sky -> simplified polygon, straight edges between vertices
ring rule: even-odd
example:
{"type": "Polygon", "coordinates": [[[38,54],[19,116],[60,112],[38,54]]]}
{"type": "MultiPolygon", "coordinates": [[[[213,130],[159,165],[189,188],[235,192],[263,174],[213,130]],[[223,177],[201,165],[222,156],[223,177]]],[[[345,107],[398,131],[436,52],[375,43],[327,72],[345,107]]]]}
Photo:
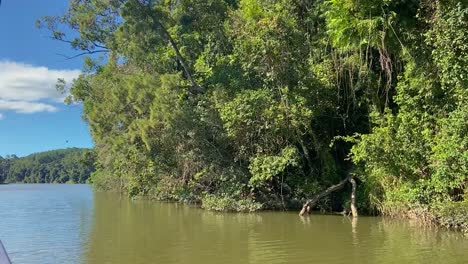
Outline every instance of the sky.
{"type": "Polygon", "coordinates": [[[55,86],[58,78],[63,78],[69,83],[80,74],[82,66],[82,58],[66,59],[62,54],[69,56],[78,54],[66,44],[50,39],[46,31],[35,28],[35,20],[46,15],[57,15],[65,13],[68,4],[68,0],[1,0],[0,13],[0,156],[11,154],[23,156],[33,153],[49,150],[72,147],[92,147],[93,143],[87,125],[82,119],[82,105],[64,105],[63,100],[63,95],[56,91],[55,86]]]}

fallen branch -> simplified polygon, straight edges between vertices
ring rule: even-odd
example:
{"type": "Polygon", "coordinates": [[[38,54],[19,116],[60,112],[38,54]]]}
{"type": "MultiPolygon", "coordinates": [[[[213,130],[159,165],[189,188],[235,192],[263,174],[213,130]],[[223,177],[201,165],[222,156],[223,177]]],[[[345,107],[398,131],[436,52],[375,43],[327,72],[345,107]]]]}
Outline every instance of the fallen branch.
{"type": "Polygon", "coordinates": [[[322,198],[328,195],[333,192],[343,188],[348,181],[352,184],[353,188],[351,196],[351,208],[353,215],[353,216],[357,216],[357,210],[355,206],[355,195],[356,183],[352,176],[348,176],[348,177],[344,179],[337,184],[331,186],[324,191],[318,194],[313,198],[309,200],[307,200],[299,214],[301,217],[305,214],[310,212],[311,208],[322,198]]]}

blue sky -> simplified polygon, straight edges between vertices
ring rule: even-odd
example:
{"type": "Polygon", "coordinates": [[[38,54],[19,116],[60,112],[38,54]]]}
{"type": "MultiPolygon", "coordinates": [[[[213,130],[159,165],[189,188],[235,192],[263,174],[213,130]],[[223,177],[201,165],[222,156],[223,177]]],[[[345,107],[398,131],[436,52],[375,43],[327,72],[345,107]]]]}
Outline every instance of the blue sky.
{"type": "Polygon", "coordinates": [[[82,58],[68,60],[58,54],[73,55],[77,53],[70,49],[67,44],[51,40],[47,36],[47,32],[35,28],[36,19],[46,15],[55,15],[62,14],[67,8],[68,0],[3,0],[0,9],[0,155],[15,154],[19,156],[24,156],[32,153],[59,148],[76,147],[92,147],[93,145],[87,125],[81,118],[82,109],[80,105],[68,106],[62,103],[63,96],[54,89],[57,78],[63,78],[70,81],[79,74],[82,64],[82,58]]]}

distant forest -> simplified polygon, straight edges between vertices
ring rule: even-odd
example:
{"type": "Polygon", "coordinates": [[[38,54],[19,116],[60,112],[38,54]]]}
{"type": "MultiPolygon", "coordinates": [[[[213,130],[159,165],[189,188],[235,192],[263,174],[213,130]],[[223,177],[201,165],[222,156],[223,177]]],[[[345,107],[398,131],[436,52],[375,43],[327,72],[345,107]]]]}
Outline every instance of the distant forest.
{"type": "Polygon", "coordinates": [[[94,166],[94,156],[92,150],[88,149],[72,148],[55,150],[32,154],[28,156],[19,158],[15,155],[8,155],[5,157],[0,156],[0,183],[85,183],[95,169],[94,166]]]}

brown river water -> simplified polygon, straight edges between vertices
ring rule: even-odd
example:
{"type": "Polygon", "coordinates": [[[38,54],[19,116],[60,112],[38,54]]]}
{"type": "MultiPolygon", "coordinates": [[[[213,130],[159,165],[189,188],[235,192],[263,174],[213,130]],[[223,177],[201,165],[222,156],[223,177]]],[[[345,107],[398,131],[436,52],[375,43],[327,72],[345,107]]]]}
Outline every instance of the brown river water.
{"type": "Polygon", "coordinates": [[[265,212],[246,214],[211,212],[180,204],[132,200],[114,193],[94,192],[89,185],[0,185],[0,236],[14,264],[50,263],[119,264],[159,263],[164,264],[186,263],[195,264],[218,264],[241,263],[257,264],[296,263],[325,263],[329,264],[350,263],[414,263],[435,264],[468,263],[468,238],[459,233],[433,228],[422,227],[408,221],[388,219],[377,217],[359,217],[356,222],[345,216],[318,215],[302,218],[295,212],[265,212]]]}

